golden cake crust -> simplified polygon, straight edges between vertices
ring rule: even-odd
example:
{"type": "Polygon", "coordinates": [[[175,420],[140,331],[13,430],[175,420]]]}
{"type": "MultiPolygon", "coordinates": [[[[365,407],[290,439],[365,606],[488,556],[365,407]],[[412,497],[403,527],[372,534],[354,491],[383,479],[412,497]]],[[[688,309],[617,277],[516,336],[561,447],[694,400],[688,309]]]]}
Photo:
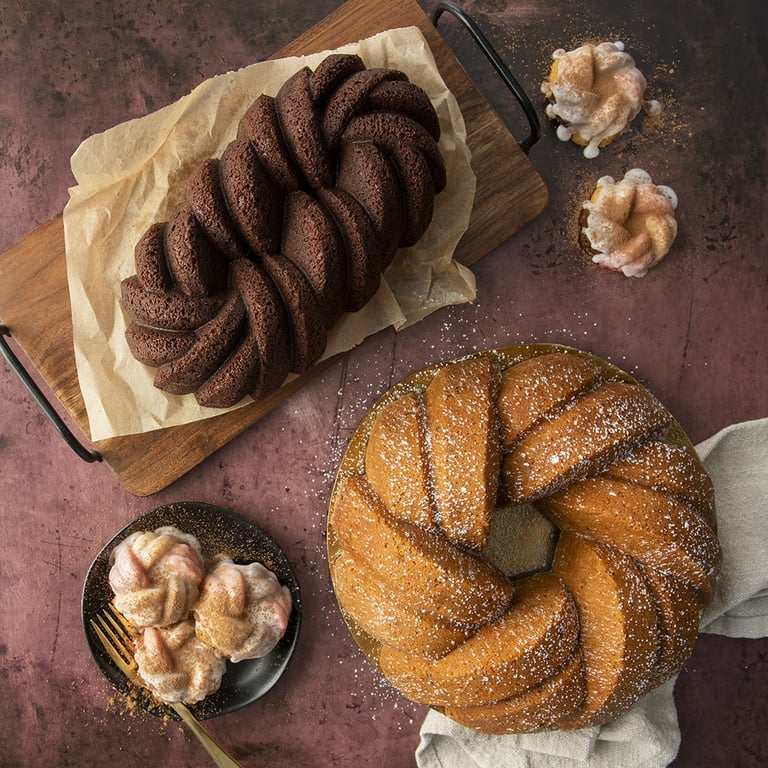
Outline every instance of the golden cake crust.
{"type": "Polygon", "coordinates": [[[378,414],[367,442],[365,462],[367,477],[391,513],[395,516],[426,528],[435,528],[434,494],[430,472],[427,440],[426,417],[422,396],[418,393],[408,392],[384,406],[378,414]]]}
{"type": "Polygon", "coordinates": [[[506,608],[513,594],[513,588],[499,571],[482,559],[456,547],[443,537],[391,516],[364,476],[351,476],[344,479],[333,513],[333,523],[342,548],[367,565],[381,581],[407,594],[424,609],[457,623],[474,625],[492,620],[506,608]]]}
{"type": "Polygon", "coordinates": [[[482,627],[466,641],[441,659],[433,662],[400,652],[390,646],[383,647],[380,661],[383,671],[394,685],[415,701],[440,705],[476,705],[492,703],[526,691],[547,675],[551,667],[557,668],[565,664],[575,651],[579,629],[573,600],[558,578],[551,574],[539,574],[521,583],[509,608],[500,618],[482,627]]]}
{"type": "Polygon", "coordinates": [[[438,371],[424,393],[438,519],[443,532],[453,543],[474,549],[481,549],[487,544],[490,516],[495,505],[498,485],[500,455],[496,403],[498,389],[499,371],[489,358],[481,357],[465,361],[462,365],[447,366],[438,371]]]}
{"type": "Polygon", "coordinates": [[[346,553],[342,552],[331,564],[335,589],[338,600],[346,612],[354,616],[359,626],[381,643],[431,659],[443,656],[462,642],[472,633],[473,629],[469,624],[458,624],[426,610],[401,590],[388,585],[346,553]]]}
{"type": "Polygon", "coordinates": [[[639,692],[647,689],[658,654],[658,621],[655,605],[638,566],[632,559],[619,550],[566,531],[561,531],[553,571],[564,581],[578,608],[581,650],[584,655],[587,686],[586,701],[582,708],[557,720],[554,726],[569,729],[604,723],[614,719],[636,699],[639,692]]]}
{"type": "Polygon", "coordinates": [[[540,683],[514,696],[490,704],[470,706],[449,706],[445,708],[445,714],[462,725],[487,733],[501,735],[535,731],[549,726],[565,712],[572,712],[583,703],[586,695],[586,682],[582,652],[577,648],[561,669],[540,683]]]}

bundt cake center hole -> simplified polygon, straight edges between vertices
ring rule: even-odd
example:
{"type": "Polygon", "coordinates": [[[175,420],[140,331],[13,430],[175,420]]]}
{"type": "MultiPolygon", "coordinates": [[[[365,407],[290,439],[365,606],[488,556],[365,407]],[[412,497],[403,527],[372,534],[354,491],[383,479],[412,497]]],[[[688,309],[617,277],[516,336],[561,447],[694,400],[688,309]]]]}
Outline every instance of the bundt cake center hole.
{"type": "Polygon", "coordinates": [[[504,574],[513,579],[538,572],[550,570],[553,562],[558,530],[531,502],[519,505],[499,507],[494,512],[490,528],[488,544],[483,551],[483,557],[501,570],[504,574]]]}

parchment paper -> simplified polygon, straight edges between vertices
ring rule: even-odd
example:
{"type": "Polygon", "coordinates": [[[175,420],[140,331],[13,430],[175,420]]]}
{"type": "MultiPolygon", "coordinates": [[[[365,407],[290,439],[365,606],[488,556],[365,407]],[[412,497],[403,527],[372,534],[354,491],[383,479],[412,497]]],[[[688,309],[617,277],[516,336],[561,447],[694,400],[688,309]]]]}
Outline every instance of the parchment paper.
{"type": "MultiPolygon", "coordinates": [[[[218,157],[235,135],[239,118],[261,92],[274,96],[284,81],[305,64],[314,69],[329,52],[264,62],[206,80],[185,97],[158,111],[85,139],[70,161],[76,182],[63,215],[77,373],[94,441],[186,423],[224,412],[198,406],[193,395],[173,396],[156,389],[152,383],[155,370],[135,361],[123,337],[128,322],[120,303],[120,280],[135,273],[133,251],[140,236],[153,222],[166,220],[183,197],[185,182],[206,158],[218,157]]],[[[447,164],[447,187],[436,199],[434,220],[417,246],[399,251],[371,302],[358,313],[345,315],[329,335],[325,357],[350,349],[371,334],[391,325],[401,329],[441,307],[475,299],[475,282],[472,273],[452,258],[455,247],[468,225],[475,189],[464,123],[458,104],[441,78],[426,40],[416,27],[387,31],[337,51],[359,54],[368,67],[386,67],[402,70],[428,93],[439,115],[442,132],[439,146],[447,164]]]]}

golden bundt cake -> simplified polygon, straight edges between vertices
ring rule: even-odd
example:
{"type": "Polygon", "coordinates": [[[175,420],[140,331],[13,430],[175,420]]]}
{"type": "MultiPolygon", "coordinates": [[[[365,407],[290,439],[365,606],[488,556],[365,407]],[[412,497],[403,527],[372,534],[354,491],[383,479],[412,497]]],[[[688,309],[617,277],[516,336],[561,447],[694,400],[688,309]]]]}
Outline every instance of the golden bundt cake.
{"type": "Polygon", "coordinates": [[[430,659],[439,658],[468,638],[474,628],[469,625],[456,623],[425,610],[416,602],[408,598],[401,589],[390,587],[343,551],[331,564],[334,586],[339,602],[347,608],[362,629],[381,643],[430,659]]]}
{"type": "Polygon", "coordinates": [[[543,514],[562,531],[572,531],[613,546],[628,554],[636,561],[684,581],[706,595],[711,595],[720,565],[721,552],[715,533],[694,510],[662,493],[607,477],[597,476],[577,482],[540,502],[539,507],[543,514]]]}
{"type": "Polygon", "coordinates": [[[260,95],[239,120],[237,134],[218,159],[206,160],[187,182],[184,198],[167,222],[156,223],[138,240],[135,251],[136,274],[121,282],[122,304],[130,320],[125,336],[131,353],[140,362],[157,368],[154,386],[175,395],[192,394],[201,406],[228,408],[249,395],[258,400],[279,388],[289,374],[306,372],[323,354],[328,333],[343,313],[359,311],[372,297],[398,248],[416,244],[431,223],[435,197],[446,185],[446,167],[437,145],[441,131],[437,115],[426,93],[398,70],[367,68],[357,55],[329,54],[313,71],[305,66],[288,79],[274,96],[260,95]]]}
{"type": "Polygon", "coordinates": [[[415,392],[409,392],[384,406],[378,413],[367,442],[365,457],[366,474],[370,482],[390,512],[395,516],[426,528],[436,528],[436,516],[430,471],[427,439],[426,416],[422,396],[415,392]]]}
{"type": "Polygon", "coordinates": [[[383,672],[396,687],[416,702],[443,705],[466,705],[487,704],[504,699],[527,690],[549,675],[549,669],[563,666],[575,652],[579,631],[575,605],[571,595],[554,575],[543,572],[521,582],[510,606],[500,618],[479,628],[473,635],[451,652],[436,661],[430,661],[385,645],[381,651],[380,663],[383,672]]]}
{"type": "Polygon", "coordinates": [[[607,381],[585,394],[561,412],[539,423],[523,437],[503,456],[502,489],[510,503],[515,504],[543,497],[576,480],[603,471],[615,460],[635,444],[659,431],[669,423],[668,415],[661,405],[649,392],[640,386],[624,382],[607,381]]]}
{"type": "Polygon", "coordinates": [[[566,712],[575,711],[584,701],[586,694],[586,680],[581,649],[577,647],[568,661],[550,677],[519,694],[490,704],[470,706],[448,706],[444,708],[445,714],[464,726],[487,733],[496,735],[530,732],[549,727],[566,712]]]}
{"type": "Polygon", "coordinates": [[[565,714],[552,725],[567,729],[599,724],[613,719],[627,709],[639,696],[647,692],[658,653],[658,622],[657,609],[638,565],[625,553],[580,535],[561,530],[552,571],[564,582],[578,609],[579,642],[584,658],[587,693],[585,702],[578,710],[565,714]]]}
{"type": "Polygon", "coordinates": [[[399,591],[423,610],[453,622],[472,626],[493,620],[508,606],[513,592],[512,586],[494,566],[474,555],[456,547],[444,537],[392,516],[364,476],[354,475],[344,478],[338,490],[338,499],[333,511],[333,523],[343,550],[349,553],[386,585],[399,591]]]}
{"type": "Polygon", "coordinates": [[[487,544],[491,513],[495,505],[498,484],[500,455],[497,412],[495,403],[498,391],[499,370],[488,358],[481,357],[465,361],[462,365],[445,367],[438,371],[424,392],[427,426],[430,442],[431,463],[439,524],[446,537],[457,545],[479,550],[487,544]]]}
{"type": "Polygon", "coordinates": [[[546,728],[571,729],[608,722],[679,671],[694,647],[701,611],[711,601],[721,562],[711,481],[678,423],[650,392],[617,367],[584,352],[556,345],[523,345],[479,354],[417,372],[393,388],[376,404],[349,445],[332,495],[328,525],[331,574],[343,616],[373,663],[408,698],[440,709],[460,723],[486,733],[520,733],[546,728]]]}

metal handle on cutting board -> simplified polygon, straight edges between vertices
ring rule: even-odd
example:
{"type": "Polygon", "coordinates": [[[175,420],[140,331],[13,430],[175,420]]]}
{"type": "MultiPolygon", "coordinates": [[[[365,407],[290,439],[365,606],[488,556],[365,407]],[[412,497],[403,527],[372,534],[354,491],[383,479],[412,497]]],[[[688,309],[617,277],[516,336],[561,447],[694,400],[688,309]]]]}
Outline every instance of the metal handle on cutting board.
{"type": "Polygon", "coordinates": [[[33,397],[39,406],[65,441],[80,458],[89,463],[103,461],[102,457],[97,451],[88,449],[80,443],[56,411],[11,349],[4,337],[11,336],[10,330],[4,325],[0,325],[0,352],[33,397]]]}
{"type": "Polygon", "coordinates": [[[455,3],[448,0],[443,0],[438,3],[433,12],[431,18],[433,25],[437,28],[438,21],[442,14],[447,11],[463,24],[504,83],[508,87],[523,110],[529,125],[529,134],[524,140],[517,142],[526,155],[541,136],[541,128],[539,118],[535,109],[525,91],[512,74],[481,30],[471,17],[455,3]]]}

